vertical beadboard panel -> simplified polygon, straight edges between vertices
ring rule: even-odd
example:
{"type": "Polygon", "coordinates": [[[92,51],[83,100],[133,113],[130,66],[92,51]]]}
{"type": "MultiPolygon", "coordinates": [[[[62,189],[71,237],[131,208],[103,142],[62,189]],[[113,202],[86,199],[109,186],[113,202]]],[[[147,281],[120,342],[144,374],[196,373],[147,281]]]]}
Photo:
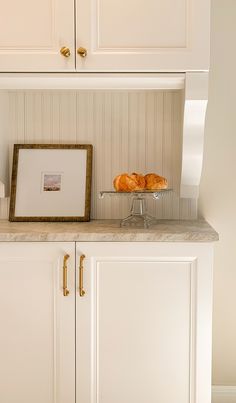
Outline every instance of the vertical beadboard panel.
{"type": "MultiPolygon", "coordinates": [[[[94,147],[93,175],[92,186],[92,218],[122,218],[129,213],[130,198],[121,197],[108,197],[102,200],[98,199],[98,191],[112,189],[112,179],[118,174],[124,172],[136,172],[140,173],[155,172],[167,177],[170,185],[175,191],[158,201],[148,200],[148,211],[159,218],[188,219],[197,218],[197,200],[179,199],[182,138],[181,132],[182,124],[182,104],[183,96],[182,91],[48,91],[9,91],[9,126],[10,166],[12,162],[12,144],[17,143],[91,143],[94,147]]],[[[8,202],[0,207],[0,217],[5,216],[8,202]]]]}
{"type": "Polygon", "coordinates": [[[0,202],[0,219],[8,219],[9,215],[9,211],[10,199],[8,196],[7,198],[1,199],[0,202]]]}
{"type": "MultiPolygon", "coordinates": [[[[164,92],[164,124],[162,136],[163,140],[162,153],[162,173],[164,177],[168,178],[169,186],[171,188],[173,188],[173,160],[172,156],[173,136],[173,95],[168,92],[164,92]]],[[[172,200],[173,196],[171,192],[165,196],[165,199],[163,205],[163,217],[173,218],[173,212],[172,207],[173,205],[172,200]]]]}
{"type": "MultiPolygon", "coordinates": [[[[163,158],[162,152],[163,146],[163,125],[164,113],[163,92],[159,91],[160,92],[146,92],[146,125],[145,129],[146,149],[146,163],[145,172],[158,172],[159,174],[163,174],[162,160],[163,158]]],[[[163,204],[163,200],[156,201],[150,198],[147,204],[149,213],[159,218],[162,218],[163,204]]]]}
{"type": "MultiPolygon", "coordinates": [[[[17,91],[15,92],[9,92],[9,150],[9,170],[10,176],[9,181],[10,183],[11,177],[12,164],[13,154],[13,143],[26,143],[25,137],[26,139],[25,132],[25,93],[17,91]]],[[[8,201],[4,201],[4,210],[5,212],[8,205],[8,201]]]]}
{"type": "Polygon", "coordinates": [[[104,152],[105,152],[104,135],[104,92],[96,92],[94,95],[94,128],[93,126],[94,134],[94,156],[95,154],[94,163],[94,168],[93,172],[94,178],[94,190],[93,195],[95,204],[94,207],[94,217],[102,217],[106,218],[106,214],[104,212],[106,207],[110,201],[109,199],[103,200],[97,200],[96,190],[103,189],[105,188],[104,177],[104,171],[106,164],[104,152]]]}
{"type": "MultiPolygon", "coordinates": [[[[129,129],[129,94],[126,92],[119,94],[119,105],[120,111],[118,116],[120,128],[119,133],[121,143],[120,147],[121,153],[119,156],[119,166],[120,170],[116,171],[113,177],[114,178],[118,172],[122,173],[123,172],[129,172],[129,142],[128,144],[129,139],[128,135],[129,129]]],[[[121,204],[121,214],[116,216],[118,217],[124,218],[129,210],[130,202],[129,198],[122,197],[121,201],[117,199],[116,203],[121,204]]]]}
{"type": "Polygon", "coordinates": [[[172,167],[172,176],[174,193],[172,195],[172,201],[173,217],[179,216],[180,207],[179,190],[179,186],[181,178],[181,170],[175,168],[181,166],[182,142],[182,137],[180,137],[178,133],[180,133],[183,126],[183,102],[180,102],[179,99],[178,94],[175,93],[173,96],[173,111],[172,118],[174,123],[172,128],[173,132],[172,145],[172,162],[173,160],[172,167]]]}
{"type": "MultiPolygon", "coordinates": [[[[121,102],[120,104],[121,97],[117,97],[114,93],[112,93],[111,108],[112,108],[111,113],[111,148],[110,153],[111,151],[111,174],[114,178],[120,167],[120,159],[122,151],[121,125],[120,124],[122,120],[121,117],[121,109],[120,111],[121,102]]],[[[111,216],[113,217],[122,216],[122,213],[120,211],[121,203],[111,203],[111,216]]]]}

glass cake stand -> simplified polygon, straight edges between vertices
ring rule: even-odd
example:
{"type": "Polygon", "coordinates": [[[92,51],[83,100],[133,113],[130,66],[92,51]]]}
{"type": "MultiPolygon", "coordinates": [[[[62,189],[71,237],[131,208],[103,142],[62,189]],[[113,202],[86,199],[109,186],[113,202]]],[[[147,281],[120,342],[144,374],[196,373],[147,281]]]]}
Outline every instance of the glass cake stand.
{"type": "Polygon", "coordinates": [[[106,196],[110,196],[131,197],[132,199],[130,211],[130,215],[125,218],[121,220],[120,225],[122,228],[127,226],[131,227],[135,227],[140,226],[144,228],[148,228],[152,225],[157,223],[157,219],[149,214],[148,215],[146,204],[146,198],[151,196],[154,200],[158,200],[162,197],[167,193],[172,191],[172,189],[163,189],[159,190],[146,190],[129,192],[115,191],[103,191],[99,192],[99,198],[102,199],[106,196]]]}

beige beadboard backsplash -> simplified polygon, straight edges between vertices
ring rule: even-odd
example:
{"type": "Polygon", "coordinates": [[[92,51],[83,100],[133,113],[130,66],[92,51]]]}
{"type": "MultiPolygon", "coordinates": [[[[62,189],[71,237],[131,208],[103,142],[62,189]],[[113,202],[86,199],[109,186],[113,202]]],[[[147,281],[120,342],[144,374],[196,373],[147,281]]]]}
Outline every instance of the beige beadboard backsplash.
{"type": "MultiPolygon", "coordinates": [[[[99,191],[112,189],[112,180],[118,174],[124,172],[136,172],[140,173],[155,172],[168,178],[169,186],[175,190],[158,201],[148,200],[149,212],[159,218],[180,219],[195,219],[197,215],[197,201],[192,199],[180,199],[178,194],[180,181],[181,165],[183,98],[183,91],[100,91],[85,90],[81,91],[35,91],[12,91],[8,92],[9,102],[9,128],[8,137],[11,151],[14,143],[89,143],[94,145],[92,200],[92,218],[102,219],[115,218],[121,218],[128,215],[130,200],[124,197],[110,197],[100,200],[98,196],[99,191]]],[[[5,216],[7,211],[6,201],[1,203],[0,210],[1,217],[5,216]]],[[[12,150],[10,153],[9,162],[11,167],[12,157],[12,150]]]]}

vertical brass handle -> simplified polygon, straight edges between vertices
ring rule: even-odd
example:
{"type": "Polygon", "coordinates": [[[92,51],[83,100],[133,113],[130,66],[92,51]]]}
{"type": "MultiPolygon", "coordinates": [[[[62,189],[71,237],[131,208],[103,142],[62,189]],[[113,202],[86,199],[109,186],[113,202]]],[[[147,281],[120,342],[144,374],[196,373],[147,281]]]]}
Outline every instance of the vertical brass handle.
{"type": "Polygon", "coordinates": [[[64,257],[63,262],[63,294],[64,296],[68,296],[69,295],[69,291],[67,287],[67,270],[68,272],[67,264],[67,260],[68,260],[70,256],[67,253],[64,257]]]}
{"type": "Polygon", "coordinates": [[[81,255],[80,258],[79,275],[79,293],[80,297],[82,297],[86,294],[85,293],[83,286],[83,271],[84,269],[83,264],[85,257],[85,255],[81,255]]]}

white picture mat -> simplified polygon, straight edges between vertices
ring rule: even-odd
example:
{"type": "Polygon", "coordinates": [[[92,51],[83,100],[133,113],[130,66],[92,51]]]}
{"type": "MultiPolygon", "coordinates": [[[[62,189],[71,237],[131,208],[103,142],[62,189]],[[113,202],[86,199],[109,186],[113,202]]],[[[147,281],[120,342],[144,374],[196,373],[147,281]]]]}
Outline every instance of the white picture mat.
{"type": "Polygon", "coordinates": [[[85,215],[86,174],[87,150],[81,149],[20,149],[19,152],[17,178],[16,200],[15,207],[15,216],[18,217],[51,217],[76,216],[80,217],[85,215]],[[43,191],[42,186],[42,180],[43,174],[62,174],[62,185],[60,191],[43,191]]]}

